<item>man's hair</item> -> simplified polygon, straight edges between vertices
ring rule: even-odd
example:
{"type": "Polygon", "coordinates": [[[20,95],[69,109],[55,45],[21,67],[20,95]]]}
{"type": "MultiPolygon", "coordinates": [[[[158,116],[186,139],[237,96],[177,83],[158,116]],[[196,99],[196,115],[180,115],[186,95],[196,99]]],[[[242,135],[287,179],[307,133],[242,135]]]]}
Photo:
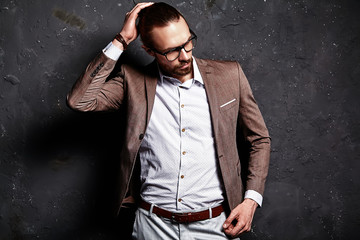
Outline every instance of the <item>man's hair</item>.
{"type": "Polygon", "coordinates": [[[142,41],[145,46],[149,47],[153,47],[153,42],[151,38],[150,34],[154,27],[162,27],[166,26],[171,22],[178,21],[182,17],[186,21],[182,14],[178,10],[171,6],[163,2],[159,2],[152,5],[141,10],[139,14],[139,21],[137,27],[142,41]]]}

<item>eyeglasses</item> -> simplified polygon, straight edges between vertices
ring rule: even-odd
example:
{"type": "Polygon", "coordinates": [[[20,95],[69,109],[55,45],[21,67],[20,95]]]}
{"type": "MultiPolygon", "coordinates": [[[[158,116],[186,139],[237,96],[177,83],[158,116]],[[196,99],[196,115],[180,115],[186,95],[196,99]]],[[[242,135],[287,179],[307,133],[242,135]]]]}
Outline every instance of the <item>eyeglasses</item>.
{"type": "Polygon", "coordinates": [[[149,48],[153,51],[161,55],[165,56],[167,60],[171,62],[177,59],[180,55],[182,49],[183,49],[187,52],[188,52],[192,51],[195,47],[196,46],[197,38],[196,34],[191,30],[190,29],[191,37],[187,42],[186,42],[182,45],[172,49],[163,53],[159,51],[154,48],[149,48]]]}

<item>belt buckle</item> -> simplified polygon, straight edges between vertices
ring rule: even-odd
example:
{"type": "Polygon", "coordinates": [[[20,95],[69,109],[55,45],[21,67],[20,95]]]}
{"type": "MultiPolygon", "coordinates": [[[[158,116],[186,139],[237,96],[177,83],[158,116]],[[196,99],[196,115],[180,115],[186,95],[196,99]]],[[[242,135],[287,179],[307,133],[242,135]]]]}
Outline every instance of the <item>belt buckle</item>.
{"type": "Polygon", "coordinates": [[[186,213],[172,213],[171,215],[171,219],[173,222],[180,223],[187,223],[191,222],[189,220],[189,216],[190,216],[193,214],[190,212],[186,213]]]}

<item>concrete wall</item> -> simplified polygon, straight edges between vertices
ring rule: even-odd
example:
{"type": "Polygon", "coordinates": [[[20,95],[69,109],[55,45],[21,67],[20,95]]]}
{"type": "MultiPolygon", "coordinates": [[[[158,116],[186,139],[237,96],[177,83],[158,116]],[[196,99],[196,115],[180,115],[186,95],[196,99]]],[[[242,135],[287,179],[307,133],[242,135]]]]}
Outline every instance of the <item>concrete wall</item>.
{"type": "MultiPolygon", "coordinates": [[[[200,39],[194,54],[202,58],[228,59],[240,61],[249,80],[273,139],[271,164],[263,208],[257,210],[252,231],[241,238],[248,239],[355,239],[360,225],[360,173],[359,83],[360,71],[360,2],[355,0],[292,0],[218,0],[182,1],[167,1],[177,7],[186,17],[200,39]]],[[[65,96],[86,65],[112,38],[121,28],[124,14],[132,8],[133,1],[117,1],[1,0],[0,8],[0,239],[122,239],[128,227],[123,219],[114,220],[111,215],[111,205],[116,175],[120,129],[111,130],[110,126],[119,126],[122,118],[116,114],[76,114],[66,107],[65,96]]],[[[131,45],[124,59],[142,66],[152,60],[141,50],[139,40],[131,45]]]]}

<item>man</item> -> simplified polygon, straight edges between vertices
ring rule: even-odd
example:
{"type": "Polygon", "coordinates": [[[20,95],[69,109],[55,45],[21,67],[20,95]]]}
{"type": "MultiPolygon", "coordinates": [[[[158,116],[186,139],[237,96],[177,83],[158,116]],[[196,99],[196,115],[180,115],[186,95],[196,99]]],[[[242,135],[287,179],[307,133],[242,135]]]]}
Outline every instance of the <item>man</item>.
{"type": "Polygon", "coordinates": [[[121,31],[109,45],[90,63],[69,94],[67,100],[70,107],[79,111],[105,111],[121,109],[126,116],[125,135],[125,143],[121,151],[119,209],[134,202],[138,205],[133,232],[133,239],[225,239],[237,237],[242,233],[251,229],[251,224],[256,208],[262,204],[262,196],[269,163],[270,138],[262,117],[254,99],[248,82],[238,63],[232,62],[201,60],[192,56],[192,50],[195,46],[197,37],[190,29],[184,17],[174,8],[164,3],[139,3],[127,14],[121,31]],[[140,71],[123,64],[121,70],[114,78],[106,80],[122,52],[126,50],[127,45],[137,38],[139,30],[145,51],[155,58],[154,62],[140,71]],[[249,144],[246,183],[246,190],[242,185],[239,151],[242,140],[249,144]]]}

